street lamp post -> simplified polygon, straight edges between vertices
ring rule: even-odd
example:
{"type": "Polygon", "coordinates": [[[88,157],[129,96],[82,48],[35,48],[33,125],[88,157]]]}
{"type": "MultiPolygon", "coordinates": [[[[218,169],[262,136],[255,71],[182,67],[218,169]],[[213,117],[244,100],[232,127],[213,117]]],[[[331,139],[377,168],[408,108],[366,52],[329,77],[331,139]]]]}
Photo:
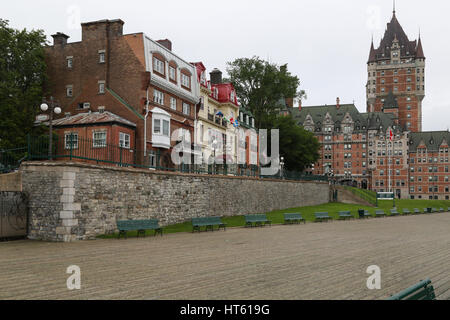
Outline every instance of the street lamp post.
{"type": "Polygon", "coordinates": [[[280,178],[284,177],[283,176],[283,168],[285,164],[284,159],[284,157],[281,157],[280,166],[281,166],[280,171],[280,178]]]}
{"type": "Polygon", "coordinates": [[[40,107],[40,109],[44,112],[49,111],[49,147],[48,154],[49,160],[52,160],[52,137],[53,123],[52,125],[53,117],[53,113],[58,114],[62,112],[61,108],[54,102],[54,99],[52,95],[50,98],[49,104],[45,99],[43,102],[40,107]]]}

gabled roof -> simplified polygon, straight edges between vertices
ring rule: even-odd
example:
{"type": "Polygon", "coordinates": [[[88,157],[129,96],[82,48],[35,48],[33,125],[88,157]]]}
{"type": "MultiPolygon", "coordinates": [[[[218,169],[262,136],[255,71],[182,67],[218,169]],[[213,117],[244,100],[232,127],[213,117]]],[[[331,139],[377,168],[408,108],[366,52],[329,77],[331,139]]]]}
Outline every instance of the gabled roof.
{"type": "MultiPolygon", "coordinates": [[[[104,111],[102,112],[93,112],[81,113],[71,116],[54,120],[52,124],[56,127],[63,126],[78,126],[98,124],[105,123],[116,123],[121,124],[132,127],[136,127],[136,124],[126,119],[119,116],[108,111],[104,111]]],[[[48,125],[48,123],[45,124],[48,125]]]]}
{"type": "Polygon", "coordinates": [[[450,140],[450,131],[431,131],[429,132],[414,132],[410,133],[409,142],[410,143],[409,148],[410,152],[415,152],[417,148],[423,142],[428,150],[429,151],[439,151],[440,147],[444,141],[448,143],[450,140]]]}

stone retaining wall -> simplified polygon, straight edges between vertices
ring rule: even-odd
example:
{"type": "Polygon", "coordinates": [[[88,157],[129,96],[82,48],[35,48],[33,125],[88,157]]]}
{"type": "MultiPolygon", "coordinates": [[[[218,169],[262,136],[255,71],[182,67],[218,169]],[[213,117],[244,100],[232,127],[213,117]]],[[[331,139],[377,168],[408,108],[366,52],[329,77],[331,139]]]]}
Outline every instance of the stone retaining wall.
{"type": "Polygon", "coordinates": [[[21,165],[23,189],[29,196],[30,215],[29,238],[56,241],[70,241],[92,239],[99,235],[116,232],[116,220],[157,218],[162,226],[189,221],[192,217],[209,216],[229,216],[267,212],[274,210],[326,203],[329,201],[329,183],[317,182],[292,182],[276,180],[262,180],[254,178],[198,175],[96,166],[76,163],[62,163],[28,162],[21,165]]]}

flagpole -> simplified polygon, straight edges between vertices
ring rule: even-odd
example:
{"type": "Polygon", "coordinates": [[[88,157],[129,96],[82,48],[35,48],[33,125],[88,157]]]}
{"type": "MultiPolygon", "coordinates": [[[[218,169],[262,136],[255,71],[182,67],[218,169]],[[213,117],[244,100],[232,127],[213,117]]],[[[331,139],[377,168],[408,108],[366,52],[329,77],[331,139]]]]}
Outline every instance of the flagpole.
{"type": "MultiPolygon", "coordinates": [[[[389,192],[392,193],[391,182],[391,148],[388,148],[388,163],[389,167],[388,171],[389,183],[389,192]]],[[[390,129],[389,138],[389,144],[393,145],[393,134],[392,129],[390,129]]]]}

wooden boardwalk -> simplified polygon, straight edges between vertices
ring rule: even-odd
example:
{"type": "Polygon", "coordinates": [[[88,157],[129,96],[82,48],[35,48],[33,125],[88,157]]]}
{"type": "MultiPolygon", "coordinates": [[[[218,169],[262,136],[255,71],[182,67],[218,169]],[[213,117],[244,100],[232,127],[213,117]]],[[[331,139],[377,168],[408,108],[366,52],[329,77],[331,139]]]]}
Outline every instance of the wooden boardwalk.
{"type": "Polygon", "coordinates": [[[277,226],[249,229],[240,228],[197,234],[174,234],[156,238],[118,240],[114,239],[72,243],[52,243],[29,241],[0,243],[0,299],[226,299],[280,299],[284,300],[313,299],[384,299],[426,278],[431,278],[439,299],[450,299],[450,212],[441,214],[385,218],[288,226],[277,226]],[[66,268],[70,265],[78,265],[81,269],[81,290],[69,291],[66,286],[66,268]],[[381,269],[381,290],[369,290],[366,286],[367,275],[366,270],[369,265],[378,265],[381,269]]]}

